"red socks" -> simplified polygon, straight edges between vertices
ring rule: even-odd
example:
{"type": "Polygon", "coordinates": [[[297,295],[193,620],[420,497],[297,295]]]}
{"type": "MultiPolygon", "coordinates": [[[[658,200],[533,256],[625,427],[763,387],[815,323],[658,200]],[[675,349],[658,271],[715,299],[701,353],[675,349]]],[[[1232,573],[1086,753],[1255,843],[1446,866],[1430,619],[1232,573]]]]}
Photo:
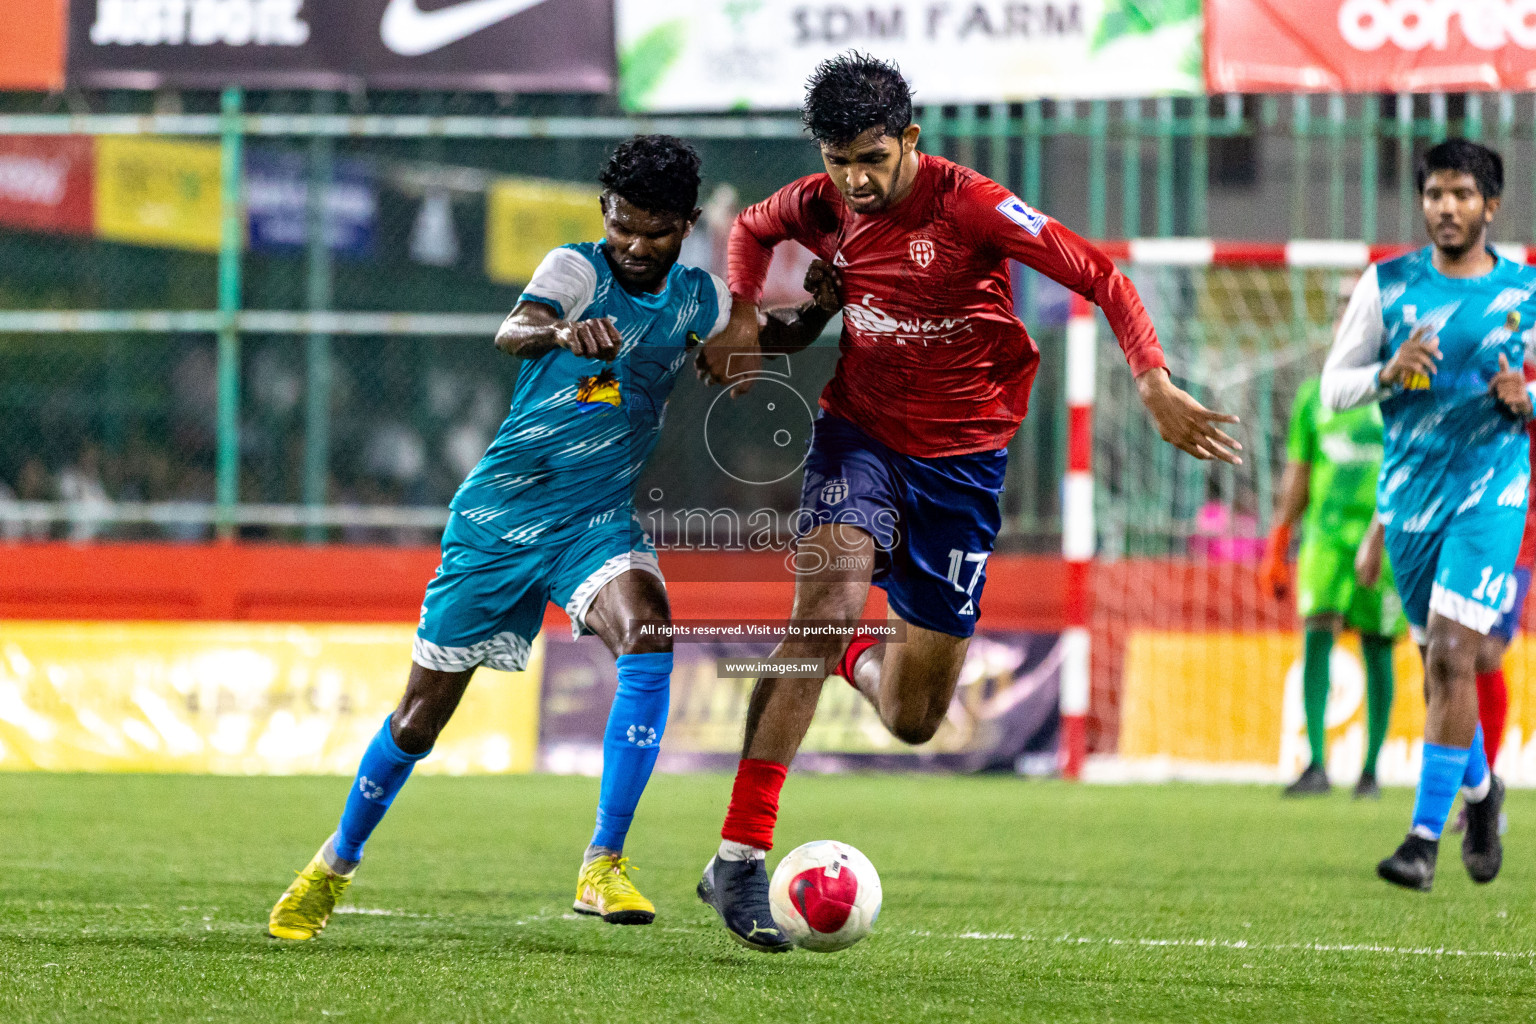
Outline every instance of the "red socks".
{"type": "Polygon", "coordinates": [[[833,673],[840,676],[857,689],[854,679],[854,670],[858,659],[867,649],[883,641],[865,633],[858,633],[850,643],[833,673]]]}
{"type": "Polygon", "coordinates": [[[1484,743],[1490,768],[1496,762],[1504,733],[1508,708],[1508,694],[1503,670],[1501,668],[1494,671],[1476,675],[1476,682],[1478,695],[1479,721],[1483,729],[1484,743]]]}
{"type": "Polygon", "coordinates": [[[787,774],[787,766],[766,760],[742,759],[739,763],[728,812],[721,833],[723,839],[765,850],[771,849],[780,791],[787,774]]]}
{"type": "MultiPolygon", "coordinates": [[[[771,761],[746,758],[739,762],[729,807],[721,833],[722,839],[764,850],[770,850],[777,816],[779,795],[788,771],[787,766],[771,761]]],[[[883,641],[867,634],[860,633],[852,640],[834,672],[853,685],[853,669],[862,652],[883,641]]]]}

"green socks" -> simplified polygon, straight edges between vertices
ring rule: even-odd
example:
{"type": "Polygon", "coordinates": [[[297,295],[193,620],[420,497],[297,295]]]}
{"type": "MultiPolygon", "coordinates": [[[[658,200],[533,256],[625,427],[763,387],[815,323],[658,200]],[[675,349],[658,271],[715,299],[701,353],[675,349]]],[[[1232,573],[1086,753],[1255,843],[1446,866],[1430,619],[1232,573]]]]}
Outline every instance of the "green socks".
{"type": "Polygon", "coordinates": [[[1362,636],[1362,648],[1366,671],[1367,739],[1363,771],[1371,774],[1375,773],[1378,754],[1387,732],[1394,698],[1393,642],[1391,638],[1378,636],[1362,636]]]}
{"type": "Polygon", "coordinates": [[[1303,674],[1303,699],[1312,766],[1323,767],[1326,757],[1326,708],[1330,683],[1329,660],[1334,641],[1333,633],[1329,630],[1306,630],[1305,635],[1303,674]]]}

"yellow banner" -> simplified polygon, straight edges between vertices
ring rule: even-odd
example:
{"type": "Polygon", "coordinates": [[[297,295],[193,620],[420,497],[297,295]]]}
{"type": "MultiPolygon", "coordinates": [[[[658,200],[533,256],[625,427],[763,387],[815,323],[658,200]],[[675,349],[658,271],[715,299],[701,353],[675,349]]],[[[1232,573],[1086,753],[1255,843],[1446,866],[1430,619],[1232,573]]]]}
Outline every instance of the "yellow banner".
{"type": "MultiPolygon", "coordinates": [[[[236,774],[353,773],[364,749],[405,690],[414,628],[408,625],[209,623],[76,623],[0,621],[0,769],[186,772],[236,774]]],[[[450,774],[528,772],[535,767],[543,638],[535,642],[528,670],[514,674],[479,669],[433,752],[417,770],[450,774]]]]}
{"type": "Polygon", "coordinates": [[[529,281],[538,264],[549,251],[563,244],[601,239],[604,233],[599,189],[582,185],[516,178],[500,178],[488,189],[485,254],[487,276],[495,281],[522,285],[529,281]]]}
{"type": "MultiPolygon", "coordinates": [[[[1310,758],[1302,700],[1301,634],[1137,631],[1127,639],[1118,751],[1124,759],[1160,758],[1188,764],[1272,766],[1283,779],[1298,774],[1310,758]]],[[[1363,762],[1365,743],[1365,676],[1357,639],[1346,634],[1336,644],[1330,660],[1330,690],[1326,713],[1329,772],[1337,781],[1353,782],[1363,762]]],[[[1405,639],[1394,651],[1395,692],[1388,733],[1378,761],[1378,775],[1383,783],[1410,785],[1417,781],[1424,721],[1422,664],[1416,647],[1405,639]]],[[[1497,771],[1513,784],[1536,785],[1536,646],[1517,635],[1504,660],[1511,705],[1497,771]]]]}
{"type": "Polygon", "coordinates": [[[96,232],[100,237],[129,243],[210,252],[219,250],[221,226],[220,147],[217,143],[122,136],[104,136],[96,141],[95,203],[96,232]]]}

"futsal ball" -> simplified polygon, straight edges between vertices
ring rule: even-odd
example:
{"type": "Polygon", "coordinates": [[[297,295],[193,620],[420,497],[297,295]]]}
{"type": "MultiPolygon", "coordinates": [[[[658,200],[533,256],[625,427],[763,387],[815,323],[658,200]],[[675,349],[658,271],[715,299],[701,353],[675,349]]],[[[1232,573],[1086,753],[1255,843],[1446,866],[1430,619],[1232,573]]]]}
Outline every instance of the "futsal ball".
{"type": "Polygon", "coordinates": [[[830,952],[844,949],[867,937],[880,913],[883,892],[878,873],[867,857],[849,844],[824,839],[802,845],[785,856],[777,866],[770,884],[770,906],[776,922],[799,947],[818,952],[830,952]]]}

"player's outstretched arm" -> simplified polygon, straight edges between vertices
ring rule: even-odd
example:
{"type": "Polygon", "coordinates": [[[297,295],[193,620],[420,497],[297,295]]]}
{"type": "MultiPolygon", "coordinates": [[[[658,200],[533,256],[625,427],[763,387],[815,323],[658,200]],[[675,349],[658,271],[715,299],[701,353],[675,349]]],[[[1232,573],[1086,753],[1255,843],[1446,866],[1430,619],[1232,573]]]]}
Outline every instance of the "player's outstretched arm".
{"type": "Polygon", "coordinates": [[[497,331],[495,346],[504,353],[524,358],[534,358],[556,348],[563,348],[581,357],[612,361],[617,355],[623,341],[613,321],[607,318],[591,319],[573,322],[560,319],[553,308],[541,302],[521,301],[497,331]]]}
{"type": "Polygon", "coordinates": [[[1217,425],[1239,423],[1238,416],[1210,410],[1172,383],[1167,369],[1159,367],[1144,372],[1136,378],[1138,394],[1165,441],[1201,460],[1219,460],[1238,466],[1243,462],[1237,453],[1243,446],[1217,425]]]}
{"type": "Polygon", "coordinates": [[[1093,244],[1025,204],[995,183],[985,182],[969,191],[964,216],[976,242],[1003,256],[1015,259],[1092,301],[1102,309],[1136,379],[1139,395],[1164,440],[1197,458],[1239,464],[1241,445],[1216,424],[1238,423],[1236,416],[1210,410],[1172,383],[1154,327],[1133,284],[1115,266],[1113,261],[1093,244]]]}

